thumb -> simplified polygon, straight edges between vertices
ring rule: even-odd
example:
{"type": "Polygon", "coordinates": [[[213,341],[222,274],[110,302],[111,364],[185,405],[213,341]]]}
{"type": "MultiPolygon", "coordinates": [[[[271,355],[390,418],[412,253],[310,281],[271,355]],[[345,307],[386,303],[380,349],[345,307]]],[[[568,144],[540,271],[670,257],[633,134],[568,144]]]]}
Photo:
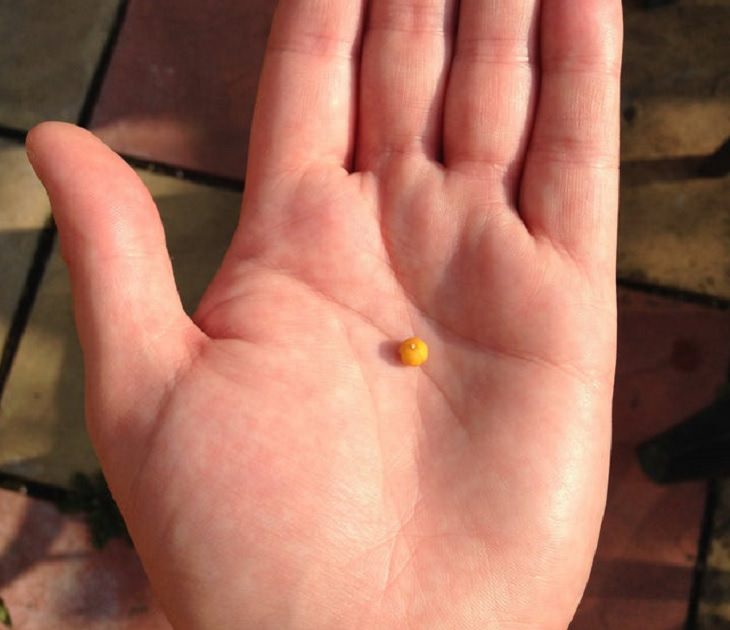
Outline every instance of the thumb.
{"type": "MultiPolygon", "coordinates": [[[[87,424],[95,445],[122,437],[114,426],[134,419],[141,422],[133,408],[155,409],[174,376],[192,358],[194,348],[203,336],[184,312],[176,288],[159,214],[147,189],[133,170],[115,153],[86,130],[64,123],[43,123],[30,131],[26,143],[28,155],[35,172],[47,190],[60,238],[61,253],[69,269],[77,328],[84,355],[86,379],[87,424]]],[[[150,423],[155,414],[147,413],[150,423]]]]}

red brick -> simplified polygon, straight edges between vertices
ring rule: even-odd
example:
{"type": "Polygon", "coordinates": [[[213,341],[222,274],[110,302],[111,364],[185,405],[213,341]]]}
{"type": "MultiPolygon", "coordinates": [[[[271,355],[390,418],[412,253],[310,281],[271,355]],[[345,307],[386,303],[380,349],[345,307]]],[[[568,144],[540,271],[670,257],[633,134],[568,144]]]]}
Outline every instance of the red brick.
{"type": "Polygon", "coordinates": [[[259,72],[275,0],[223,0],[214,3],[191,0],[131,0],[92,120],[92,129],[117,151],[129,155],[186,168],[239,179],[243,177],[249,129],[259,72]]]}
{"type": "Polygon", "coordinates": [[[700,482],[661,486],[654,484],[640,470],[634,450],[639,443],[685,418],[712,401],[725,376],[730,354],[730,313],[648,296],[630,291],[621,291],[619,302],[619,346],[614,411],[614,436],[607,508],[593,570],[585,595],[571,628],[575,630],[663,630],[682,627],[687,612],[705,496],[705,484],[700,482]]]}
{"type": "Polygon", "coordinates": [[[0,592],[11,614],[15,629],[30,630],[163,630],[170,628],[151,594],[147,580],[134,550],[124,542],[117,540],[111,542],[101,551],[94,549],[90,543],[86,526],[78,520],[61,514],[52,504],[0,489],[0,592]]]}

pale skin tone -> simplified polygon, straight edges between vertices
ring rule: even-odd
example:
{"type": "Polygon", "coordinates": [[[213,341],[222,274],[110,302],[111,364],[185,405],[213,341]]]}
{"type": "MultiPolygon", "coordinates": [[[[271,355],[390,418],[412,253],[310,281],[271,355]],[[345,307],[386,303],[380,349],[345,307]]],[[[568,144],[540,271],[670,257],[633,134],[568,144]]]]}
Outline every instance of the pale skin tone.
{"type": "Polygon", "coordinates": [[[574,614],[589,575],[605,503],[615,351],[615,281],[621,9],[619,0],[370,0],[283,0],[276,14],[257,101],[240,224],[222,266],[192,318],[181,309],[156,207],[132,169],[88,132],[56,122],[39,125],[27,137],[30,160],[48,190],[72,284],[77,323],[86,363],[87,420],[92,440],[158,598],[177,629],[565,628],[574,614]],[[416,334],[429,344],[429,360],[419,368],[398,363],[398,343],[416,334]]]}

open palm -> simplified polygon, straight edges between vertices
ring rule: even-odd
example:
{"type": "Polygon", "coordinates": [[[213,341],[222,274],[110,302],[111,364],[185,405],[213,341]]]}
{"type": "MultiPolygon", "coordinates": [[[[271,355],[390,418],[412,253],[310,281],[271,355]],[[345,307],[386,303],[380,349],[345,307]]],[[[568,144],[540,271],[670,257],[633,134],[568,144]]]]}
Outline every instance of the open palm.
{"type": "Polygon", "coordinates": [[[526,0],[520,3],[470,0],[364,1],[284,0],[275,17],[257,103],[241,221],[223,264],[192,320],[181,311],[155,205],[131,169],[87,132],[59,123],[42,124],[28,136],[29,156],[50,195],[72,281],[77,321],[86,361],[88,421],[92,439],[146,569],[172,623],[179,628],[562,628],[570,621],[588,576],[605,502],[615,347],[614,251],[616,230],[620,3],[616,0],[526,0]],[[397,343],[416,334],[430,345],[430,360],[418,369],[397,362],[397,343]]]}

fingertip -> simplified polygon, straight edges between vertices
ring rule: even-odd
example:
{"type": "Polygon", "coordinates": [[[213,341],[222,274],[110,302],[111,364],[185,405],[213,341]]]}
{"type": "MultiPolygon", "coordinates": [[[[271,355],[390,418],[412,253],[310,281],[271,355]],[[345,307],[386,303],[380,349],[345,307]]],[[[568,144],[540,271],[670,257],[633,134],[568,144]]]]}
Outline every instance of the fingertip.
{"type": "Polygon", "coordinates": [[[61,121],[44,121],[37,124],[31,128],[26,137],[26,144],[33,144],[39,141],[56,138],[60,136],[71,134],[99,139],[93,133],[86,129],[75,124],[61,121]]]}
{"type": "Polygon", "coordinates": [[[26,136],[25,145],[27,157],[34,171],[46,188],[52,185],[52,181],[59,172],[63,172],[65,163],[68,163],[73,156],[87,154],[92,147],[83,147],[84,143],[91,142],[105,146],[97,137],[87,130],[70,123],[58,121],[44,121],[32,127],[26,136]]]}
{"type": "Polygon", "coordinates": [[[81,131],[85,131],[75,125],[68,123],[57,121],[44,121],[32,127],[26,136],[25,143],[27,154],[33,164],[34,158],[48,146],[69,133],[75,133],[76,130],[81,131]]]}
{"type": "Polygon", "coordinates": [[[572,0],[546,0],[542,6],[542,42],[541,63],[544,70],[562,69],[568,66],[580,68],[603,68],[618,74],[621,64],[623,33],[623,12],[620,0],[583,0],[577,3],[572,0]]]}
{"type": "Polygon", "coordinates": [[[44,121],[33,126],[27,133],[25,142],[26,148],[31,149],[35,148],[39,142],[42,142],[47,133],[51,133],[60,125],[67,124],[56,121],[44,121]]]}
{"type": "Polygon", "coordinates": [[[39,153],[42,149],[46,132],[46,128],[54,123],[47,122],[43,122],[36,125],[29,130],[25,139],[25,144],[26,154],[30,163],[37,175],[38,173],[39,153]]]}
{"type": "Polygon", "coordinates": [[[138,176],[125,160],[91,131],[73,124],[56,121],[47,121],[34,126],[26,136],[26,151],[30,164],[48,192],[52,204],[59,202],[54,209],[62,210],[67,201],[78,196],[123,200],[130,204],[149,204],[151,200],[148,191],[138,176]]]}

